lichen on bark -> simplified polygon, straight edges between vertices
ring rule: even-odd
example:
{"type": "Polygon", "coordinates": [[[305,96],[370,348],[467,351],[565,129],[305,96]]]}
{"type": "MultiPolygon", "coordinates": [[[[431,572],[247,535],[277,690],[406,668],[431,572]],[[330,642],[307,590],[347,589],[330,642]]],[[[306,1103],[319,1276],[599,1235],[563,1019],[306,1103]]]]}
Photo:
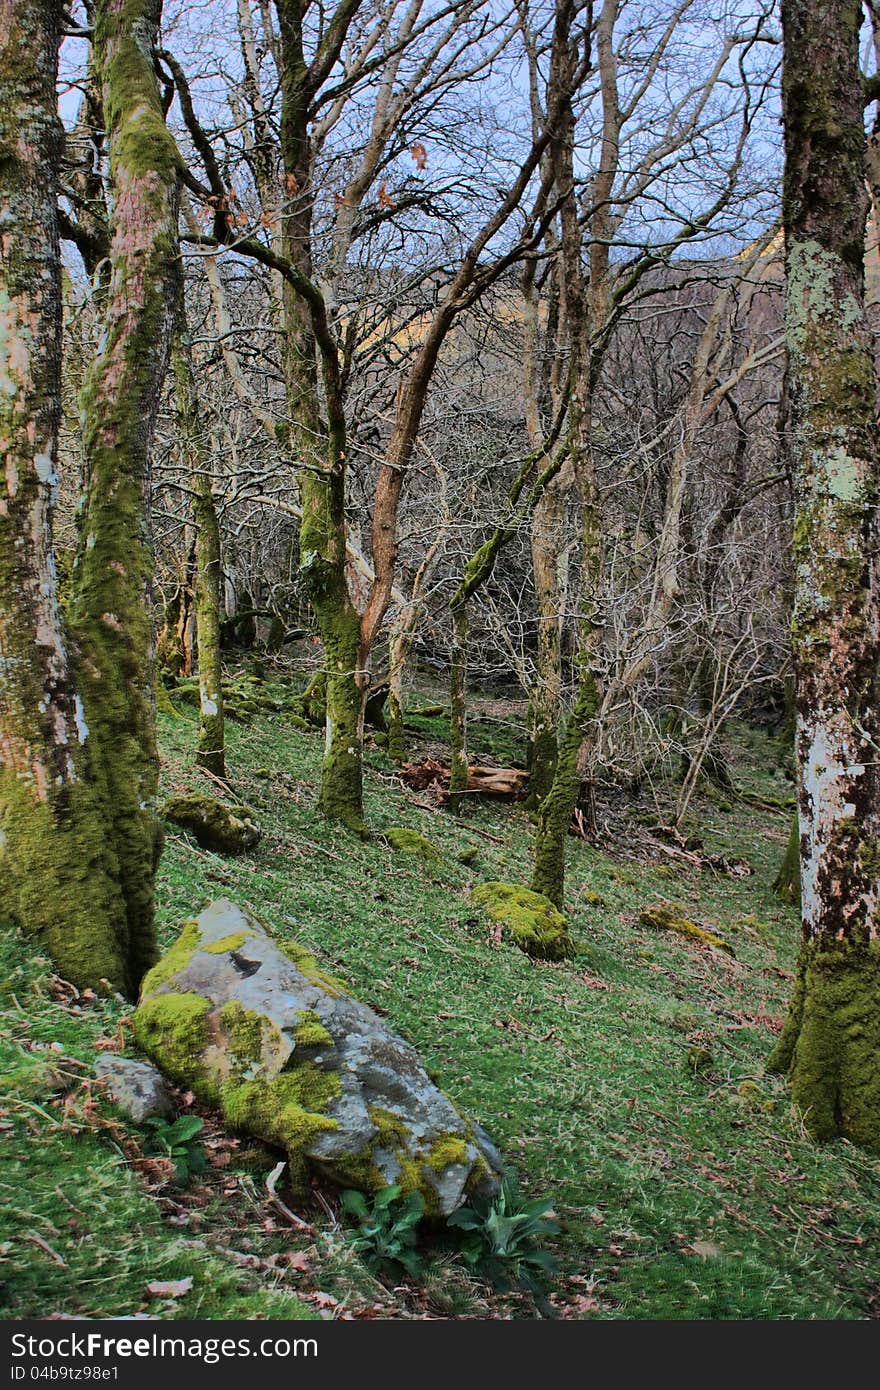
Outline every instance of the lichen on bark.
{"type": "Polygon", "coordinates": [[[0,886],[6,915],[43,940],[60,971],[79,986],[98,986],[103,979],[116,989],[130,992],[136,984],[127,952],[117,858],[109,839],[102,789],[100,753],[92,738],[59,605],[50,525],[57,483],[57,438],[60,413],[61,306],[56,183],[62,135],[56,112],[56,78],[62,14],[59,6],[42,0],[4,5],[0,27],[0,334],[0,568],[0,886]]]}
{"type": "Polygon", "coordinates": [[[155,732],[152,613],[153,558],[150,519],[150,453],[154,424],[167,364],[179,291],[178,219],[180,158],[165,121],[153,60],[161,7],[158,0],[100,0],[94,14],[94,64],[102,95],[114,197],[111,226],[110,272],[103,334],[80,398],[86,488],[69,618],[81,653],[79,669],[86,720],[97,749],[113,852],[118,860],[130,967],[135,982],[156,957],[153,880],[162,841],[155,808],[158,767],[155,732]]]}
{"type": "Polygon", "coordinates": [[[817,1139],[838,1135],[880,1149],[880,1087],[876,1061],[880,1030],[880,972],[877,965],[878,909],[880,902],[880,777],[878,773],[878,640],[880,613],[876,573],[880,485],[873,344],[865,312],[864,251],[867,206],[863,86],[859,64],[860,5],[822,6],[815,0],[784,0],[783,108],[786,151],[783,209],[786,238],[785,318],[795,479],[793,656],[795,669],[803,939],[798,981],[788,1022],[771,1062],[791,1071],[792,1095],[817,1139]]]}

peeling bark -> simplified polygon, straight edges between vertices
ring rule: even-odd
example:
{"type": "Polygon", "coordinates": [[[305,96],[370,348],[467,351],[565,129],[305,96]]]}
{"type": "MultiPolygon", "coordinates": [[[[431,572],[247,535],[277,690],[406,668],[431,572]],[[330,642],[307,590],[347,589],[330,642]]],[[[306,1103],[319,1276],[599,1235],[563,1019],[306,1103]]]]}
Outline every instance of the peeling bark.
{"type": "Polygon", "coordinates": [[[99,761],[75,679],[59,607],[52,546],[51,519],[56,487],[57,438],[60,415],[61,306],[55,181],[62,134],[56,113],[56,79],[62,8],[45,0],[2,0],[0,7],[0,389],[0,853],[0,886],[6,914],[43,940],[60,971],[80,986],[96,986],[104,978],[116,989],[130,991],[135,984],[117,927],[122,911],[116,864],[100,799],[99,761]]]}
{"type": "Polygon", "coordinates": [[[864,246],[867,205],[863,89],[859,65],[860,5],[829,6],[817,0],[784,0],[783,98],[786,156],[783,211],[786,234],[786,333],[795,473],[794,547],[796,570],[793,640],[796,691],[803,940],[798,991],[786,1032],[772,1064],[790,1067],[793,1095],[809,1129],[819,1139],[838,1135],[880,1149],[880,944],[877,937],[880,888],[880,799],[877,665],[880,652],[880,607],[876,570],[880,489],[873,345],[865,314],[864,246]]]}
{"type": "Polygon", "coordinates": [[[167,365],[179,290],[178,210],[180,161],[175,143],[167,129],[153,63],[160,12],[159,0],[104,0],[95,7],[94,64],[101,86],[114,195],[111,225],[110,277],[102,339],[81,396],[86,488],[70,618],[82,653],[81,676],[86,718],[100,755],[107,807],[112,811],[111,844],[119,862],[131,971],[136,981],[155,958],[153,879],[162,840],[155,808],[158,767],[155,730],[152,612],[153,559],[150,520],[150,451],[154,425],[167,365]]]}

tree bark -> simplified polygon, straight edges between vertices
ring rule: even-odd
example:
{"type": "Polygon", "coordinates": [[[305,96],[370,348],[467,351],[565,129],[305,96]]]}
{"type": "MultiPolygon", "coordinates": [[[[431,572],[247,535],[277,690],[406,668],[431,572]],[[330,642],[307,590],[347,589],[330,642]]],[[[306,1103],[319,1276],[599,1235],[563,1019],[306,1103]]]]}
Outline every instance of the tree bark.
{"type": "Polygon", "coordinates": [[[220,636],[220,595],[222,571],[220,532],[210,472],[201,447],[202,429],[184,305],[182,301],[173,359],[181,440],[187,471],[192,481],[196,530],[195,549],[195,588],[194,605],[197,643],[200,717],[196,756],[196,764],[225,779],[225,747],[220,636]]]}
{"type": "Polygon", "coordinates": [[[880,883],[877,677],[880,623],[876,569],[878,546],[878,449],[873,345],[865,314],[864,253],[867,204],[863,83],[858,62],[861,7],[817,0],[783,0],[783,107],[786,159],[783,206],[786,241],[785,315],[795,474],[794,548],[796,577],[793,641],[796,690],[803,936],[798,985],[787,1025],[770,1064],[791,1071],[792,1093],[810,1132],[820,1140],[840,1136],[880,1149],[880,945],[877,938],[880,883]]]}
{"type": "Polygon", "coordinates": [[[113,988],[131,993],[138,983],[119,924],[124,915],[102,797],[99,759],[75,680],[59,607],[52,548],[51,521],[56,487],[57,439],[61,408],[61,287],[55,183],[62,135],[56,112],[56,80],[63,7],[49,0],[2,0],[0,7],[0,202],[3,208],[0,248],[0,447],[4,481],[0,488],[0,889],[6,914],[43,940],[60,971],[80,987],[97,986],[104,978],[113,988]]]}
{"type": "Polygon", "coordinates": [[[82,654],[82,690],[86,720],[99,753],[111,826],[110,843],[119,863],[130,969],[135,982],[155,959],[154,875],[161,846],[161,832],[155,809],[158,769],[155,729],[152,615],[153,558],[150,519],[150,454],[154,425],[167,366],[179,290],[178,216],[180,160],[174,140],[167,129],[153,63],[161,7],[157,0],[103,0],[95,6],[94,61],[101,86],[114,197],[111,225],[110,277],[102,338],[81,396],[86,485],[70,619],[82,654]]]}
{"type": "Polygon", "coordinates": [[[552,787],[558,756],[558,731],[561,715],[562,685],[562,615],[564,611],[564,597],[561,590],[559,558],[564,547],[564,521],[567,495],[573,482],[569,469],[546,489],[535,506],[531,534],[531,550],[538,623],[535,677],[530,692],[528,717],[529,737],[529,807],[536,812],[552,787]]]}
{"type": "Polygon", "coordinates": [[[773,884],[773,891],[781,901],[791,904],[800,904],[801,892],[800,861],[800,839],[799,822],[796,814],[792,822],[788,843],[780,868],[773,884]]]}
{"type": "Polygon", "coordinates": [[[449,809],[456,815],[460,813],[468,785],[467,714],[467,675],[469,626],[467,598],[465,594],[452,608],[453,634],[450,682],[450,753],[451,757],[449,809]]]}
{"type": "MultiPolygon", "coordinates": [[[[581,571],[578,621],[577,694],[561,740],[552,783],[540,806],[531,887],[562,909],[564,897],[566,842],[594,732],[601,694],[596,676],[597,649],[601,634],[597,604],[601,588],[602,558],[598,492],[591,441],[593,371],[589,335],[591,322],[599,321],[607,267],[607,230],[604,210],[594,217],[598,239],[591,253],[589,288],[583,275],[574,174],[574,115],[570,101],[564,101],[559,133],[551,145],[557,195],[560,199],[560,257],[565,299],[565,332],[571,356],[569,431],[570,462],[581,511],[581,571]]],[[[568,75],[574,60],[568,33],[558,25],[554,41],[558,49],[559,80],[564,90],[570,90],[568,75]]],[[[608,177],[604,166],[597,178],[598,205],[604,209],[608,177]]],[[[613,29],[614,5],[607,2],[602,14],[613,29]]]]}

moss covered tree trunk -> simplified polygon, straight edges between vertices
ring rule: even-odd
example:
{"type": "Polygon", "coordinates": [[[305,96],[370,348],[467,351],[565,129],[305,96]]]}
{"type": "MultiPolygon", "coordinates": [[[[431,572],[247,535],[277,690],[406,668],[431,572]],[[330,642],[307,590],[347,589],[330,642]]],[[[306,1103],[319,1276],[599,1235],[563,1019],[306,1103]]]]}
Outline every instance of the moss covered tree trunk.
{"type": "Polygon", "coordinates": [[[538,623],[535,677],[530,691],[528,716],[529,738],[529,808],[537,811],[552,786],[558,754],[558,731],[561,715],[562,675],[561,614],[564,610],[564,598],[560,591],[559,559],[564,543],[565,493],[573,481],[567,473],[555,481],[536,504],[531,533],[531,549],[538,623]]]}
{"type": "MultiPolygon", "coordinates": [[[[305,61],[302,6],[300,0],[276,0],[282,61],[281,84],[282,98],[281,153],[287,185],[292,191],[281,218],[283,252],[300,277],[297,285],[285,280],[283,300],[285,329],[284,366],[288,409],[295,451],[301,464],[302,521],[300,539],[300,572],[304,590],[313,608],[323,642],[326,674],[325,739],[319,806],[328,818],[340,821],[357,834],[367,835],[363,807],[363,726],[369,675],[361,649],[360,618],[347,583],[345,502],[347,463],[347,435],[338,354],[321,291],[312,283],[312,154],[309,136],[310,107],[319,73],[305,61]],[[319,380],[323,389],[326,423],[322,420],[319,380]]],[[[346,24],[341,8],[336,19],[346,24]]]]}
{"type": "Polygon", "coordinates": [[[546,896],[559,908],[563,908],[567,836],[574,813],[591,740],[595,736],[596,718],[600,702],[600,693],[594,670],[599,629],[596,619],[596,595],[599,591],[600,561],[600,539],[597,503],[590,462],[581,460],[582,481],[589,481],[589,490],[584,494],[582,527],[584,555],[580,603],[577,662],[578,684],[575,703],[566,721],[550,788],[540,803],[531,889],[546,896]]]}
{"type": "Polygon", "coordinates": [[[202,446],[203,434],[184,307],[181,303],[173,357],[181,444],[187,471],[192,481],[196,529],[195,552],[196,571],[194,604],[197,640],[200,720],[195,762],[217,776],[225,777],[225,748],[220,637],[220,596],[222,572],[220,532],[209,467],[202,446]]]}
{"type": "Polygon", "coordinates": [[[303,517],[301,529],[301,571],[305,590],[313,606],[323,639],[326,680],[325,697],[325,745],[319,801],[320,811],[329,818],[340,821],[357,834],[367,835],[363,809],[362,755],[364,718],[368,676],[361,663],[360,617],[351,600],[345,573],[344,474],[341,468],[325,479],[306,474],[303,483],[303,517]]]}
{"type": "MultiPolygon", "coordinates": [[[[600,694],[595,672],[601,631],[598,616],[598,597],[601,591],[601,536],[598,493],[591,439],[593,383],[599,354],[590,348],[590,322],[602,322],[599,299],[607,270],[608,227],[602,221],[609,189],[600,183],[595,190],[602,213],[593,215],[596,243],[591,253],[589,292],[582,265],[579,222],[574,173],[574,116],[570,101],[564,103],[559,132],[551,147],[556,186],[560,199],[560,253],[565,292],[565,334],[570,353],[569,462],[580,505],[582,547],[578,622],[577,693],[561,739],[552,782],[540,805],[531,888],[562,908],[564,898],[566,842],[591,746],[595,741],[600,694]]],[[[575,60],[575,47],[567,34],[560,69],[564,90],[568,89],[566,77],[575,60]]]]}
{"type": "Polygon", "coordinates": [[[153,880],[162,838],[155,808],[158,768],[155,733],[152,618],[153,557],[150,518],[150,452],[155,420],[168,361],[179,288],[178,212],[180,163],[176,146],[166,127],[153,61],[160,11],[158,0],[101,0],[94,8],[94,63],[101,87],[113,190],[109,284],[101,342],[80,397],[86,479],[71,617],[82,656],[81,673],[85,717],[98,752],[111,825],[110,844],[119,864],[130,966],[135,981],[155,958],[153,880]]]}
{"type": "Polygon", "coordinates": [[[785,314],[795,478],[795,592],[793,643],[796,688],[803,938],[796,998],[771,1064],[790,1069],[793,1096],[812,1135],[822,1139],[838,1135],[880,1149],[880,915],[880,778],[878,772],[877,664],[880,623],[876,573],[878,546],[878,471],[874,354],[865,314],[864,259],[866,211],[864,97],[859,65],[860,5],[807,0],[783,0],[783,104],[786,156],[783,211],[786,236],[785,314]]]}
{"type": "Polygon", "coordinates": [[[779,899],[790,904],[799,904],[801,896],[800,853],[800,836],[798,815],[793,818],[786,850],[780,868],[773,885],[774,892],[779,899]]]}
{"type": "Polygon", "coordinates": [[[61,407],[61,304],[55,181],[62,136],[56,113],[56,78],[62,7],[44,0],[18,0],[0,5],[0,204],[3,208],[0,259],[0,441],[3,483],[0,487],[0,885],[4,914],[41,937],[61,972],[79,986],[96,986],[103,978],[116,988],[130,992],[136,983],[128,963],[116,858],[110,845],[94,745],[77,688],[59,609],[51,542],[51,518],[56,486],[57,438],[61,407]]]}
{"type": "Polygon", "coordinates": [[[459,814],[467,791],[469,762],[467,744],[467,678],[469,625],[467,596],[462,596],[452,608],[453,635],[451,653],[450,688],[450,750],[451,756],[449,810],[454,814],[459,814]]]}

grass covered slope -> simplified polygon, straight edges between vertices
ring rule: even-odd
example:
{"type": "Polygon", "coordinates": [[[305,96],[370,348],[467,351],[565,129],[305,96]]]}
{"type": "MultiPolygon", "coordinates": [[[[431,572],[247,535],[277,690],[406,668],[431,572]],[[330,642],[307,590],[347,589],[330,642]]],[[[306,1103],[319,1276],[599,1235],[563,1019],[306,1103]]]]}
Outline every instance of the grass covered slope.
{"type": "MultiPolygon", "coordinates": [[[[622,853],[640,840],[636,823],[607,854],[570,840],[567,916],[578,954],[557,964],[531,960],[500,935],[468,899],[476,883],[528,881],[534,830],[522,809],[486,801],[458,822],[401,789],[381,752],[372,755],[365,800],[373,831],[407,826],[440,850],[437,860],[396,852],[378,838],[364,844],[315,814],[322,740],[274,717],[227,729],[231,797],[255,808],[265,835],[254,853],[229,861],[200,849],[186,833],[170,829],[159,873],[160,922],[165,942],[211,898],[227,895],[303,945],[410,1040],[452,1100],[486,1127],[531,1196],[551,1195],[563,1225],[559,1298],[566,1316],[730,1318],[866,1317],[880,1313],[880,1163],[843,1143],[820,1149],[807,1139],[781,1080],[762,1075],[790,994],[797,941],[796,914],[775,902],[770,889],[789,829],[775,745],[743,730],[733,771],[754,802],[704,800],[694,813],[707,850],[746,857],[757,872],[740,879],[658,851],[652,861],[622,853]],[[729,943],[735,955],[639,920],[650,907],[665,907],[729,943]]],[[[258,1196],[262,1177],[242,1177],[236,1151],[187,1226],[173,1225],[174,1204],[153,1194],[105,1132],[64,1130],[63,1108],[27,1094],[14,1077],[3,1108],[2,1207],[26,1209],[0,1237],[8,1315],[69,1311],[113,1314],[143,1306],[144,1281],[193,1275],[193,1289],[174,1304],[175,1316],[232,1317],[246,1300],[251,1316],[297,1316],[296,1278],[287,1278],[280,1252],[291,1247],[289,1231],[262,1233],[260,1203],[243,1204],[236,1183],[258,1196]],[[244,1249],[240,1226],[252,1217],[252,1269],[222,1252],[244,1249]]],[[[3,995],[0,1041],[17,1067],[34,1065],[22,1042],[60,1041],[64,1055],[87,1061],[118,1024],[119,1007],[94,1000],[73,1008],[55,1000],[45,970],[14,968],[22,948],[6,939],[12,985],[3,995]]],[[[162,718],[165,792],[205,790],[207,780],[193,768],[194,719],[162,718]]],[[[353,1306],[378,1294],[320,1239],[308,1249],[312,1285],[353,1306]]],[[[414,1315],[404,1295],[380,1295],[386,1315],[414,1315]]],[[[491,1312],[493,1304],[437,1305],[430,1311],[491,1312]]]]}

